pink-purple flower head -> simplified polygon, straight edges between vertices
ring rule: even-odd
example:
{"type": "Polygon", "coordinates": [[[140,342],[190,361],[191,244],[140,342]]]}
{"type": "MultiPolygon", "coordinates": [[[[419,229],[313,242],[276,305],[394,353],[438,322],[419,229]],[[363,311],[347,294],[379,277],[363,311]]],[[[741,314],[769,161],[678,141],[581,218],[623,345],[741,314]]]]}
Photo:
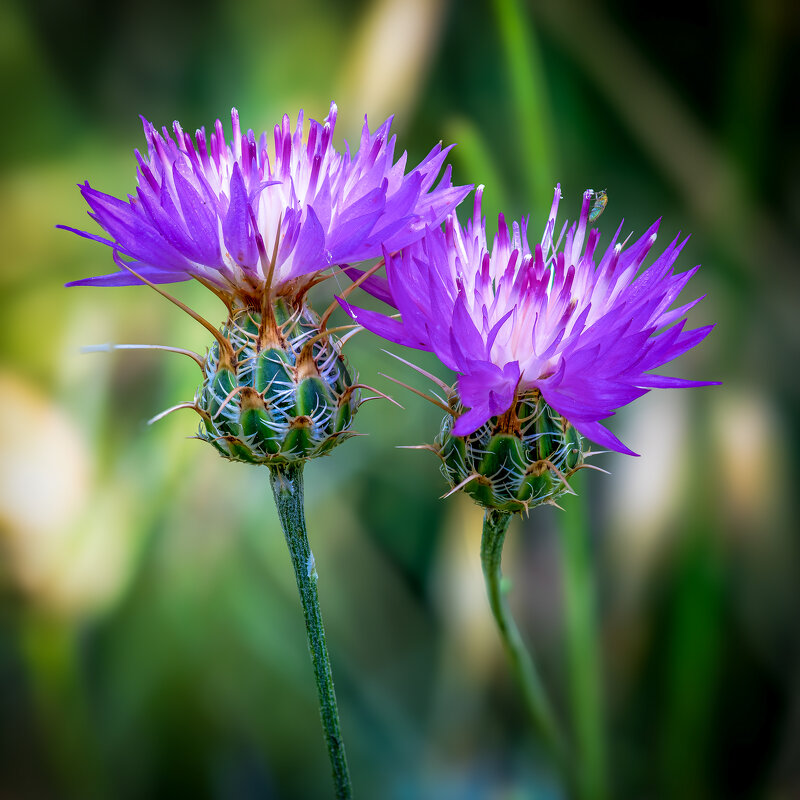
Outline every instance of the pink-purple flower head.
{"type": "Polygon", "coordinates": [[[232,141],[228,145],[219,119],[209,136],[202,128],[192,137],[175,121],[172,134],[143,120],[148,147],[146,157],[138,152],[138,188],[124,201],[83,184],[81,191],[91,209],[90,216],[107,232],[108,238],[69,228],[76,233],[111,246],[120,271],[107,275],[79,280],[67,285],[128,285],[140,282],[123,264],[157,285],[197,278],[227,294],[247,298],[290,293],[302,295],[316,273],[333,265],[357,262],[382,255],[382,246],[393,252],[420,238],[427,226],[436,226],[463,200],[471,187],[453,187],[448,166],[435,188],[449,149],[438,144],[420,164],[405,174],[406,153],[394,162],[395,137],[390,135],[391,117],[372,134],[365,121],[357,153],[339,152],[331,144],[338,110],[333,103],[323,124],[312,120],[305,136],[302,110],[293,132],[287,115],[275,129],[271,149],[266,132],[257,139],[252,130],[242,133],[235,108],[232,112],[232,141]]]}
{"type": "Polygon", "coordinates": [[[434,352],[446,366],[458,374],[458,399],[468,410],[456,420],[452,434],[466,437],[492,418],[508,412],[521,394],[538,388],[545,401],[587,438],[616,451],[636,455],[600,423],[621,407],[657,387],[689,387],[713,383],[668,377],[651,372],[692,348],[710,332],[712,325],[686,331],[684,315],[699,299],[673,309],[673,303],[698,268],[674,275],[673,266],[685,242],[673,241],[649,266],[639,272],[655,241],[658,221],[630,246],[618,242],[621,228],[603,253],[598,252],[599,231],[586,228],[593,194],[585,191],[579,221],[555,237],[556,218],[561,192],[558,186],[541,242],[529,248],[525,220],[509,228],[502,215],[490,251],[481,212],[482,186],[476,192],[473,218],[462,228],[454,213],[448,217],[444,229],[431,227],[424,238],[396,254],[385,253],[387,279],[368,278],[362,287],[400,312],[400,320],[346,304],[347,310],[360,324],[394,343],[434,352]]]}

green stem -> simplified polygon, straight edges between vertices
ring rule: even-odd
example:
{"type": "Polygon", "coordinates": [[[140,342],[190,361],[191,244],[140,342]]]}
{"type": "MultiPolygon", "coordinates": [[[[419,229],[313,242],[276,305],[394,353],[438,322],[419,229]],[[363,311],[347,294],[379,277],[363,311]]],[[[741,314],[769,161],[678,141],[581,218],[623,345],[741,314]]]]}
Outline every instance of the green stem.
{"type": "Polygon", "coordinates": [[[503,583],[501,565],[503,543],[512,515],[504,511],[487,510],[484,519],[481,547],[481,559],[490,605],[514,675],[521,689],[526,708],[537,731],[564,774],[568,776],[565,742],[536,668],[513,618],[506,599],[506,588],[503,583]]]}
{"type": "Polygon", "coordinates": [[[341,733],[336,698],[317,591],[317,573],[306,530],[303,503],[303,467],[302,463],[270,467],[270,480],[280,520],[290,553],[303,608],[308,642],[318,693],[323,731],[328,749],[337,800],[345,800],[352,797],[352,792],[346,758],[344,743],[341,733]]]}
{"type": "Polygon", "coordinates": [[[562,544],[566,623],[567,651],[571,706],[577,760],[579,767],[577,779],[580,797],[586,800],[603,800],[607,795],[606,752],[604,732],[601,684],[601,667],[596,634],[594,587],[592,575],[585,504],[582,496],[569,498],[564,502],[567,513],[562,516],[561,540],[562,544]]]}

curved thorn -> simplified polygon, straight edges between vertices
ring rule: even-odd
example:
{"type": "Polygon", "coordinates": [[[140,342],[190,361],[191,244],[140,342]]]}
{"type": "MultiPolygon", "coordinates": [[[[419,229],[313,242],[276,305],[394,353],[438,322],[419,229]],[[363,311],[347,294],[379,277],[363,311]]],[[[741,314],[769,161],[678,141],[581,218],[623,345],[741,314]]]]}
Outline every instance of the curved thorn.
{"type": "Polygon", "coordinates": [[[138,273],[122,260],[115,257],[115,262],[151,288],[174,304],[206,328],[214,337],[219,343],[221,348],[227,352],[231,350],[231,346],[227,339],[209,322],[196,312],[181,301],[171,295],[138,273]]]}
{"type": "Polygon", "coordinates": [[[426,450],[432,453],[438,457],[444,465],[445,460],[438,448],[432,445],[428,444],[422,444],[424,445],[406,446],[401,445],[395,446],[397,450],[398,449],[426,450]]]}
{"type": "Polygon", "coordinates": [[[248,387],[242,386],[237,386],[230,392],[228,394],[218,409],[211,418],[212,421],[216,419],[230,402],[237,393],[248,387]]]}
{"type": "Polygon", "coordinates": [[[309,338],[302,342],[304,347],[328,336],[329,334],[344,330],[352,330],[361,327],[357,323],[338,326],[330,329],[323,329],[309,338]]]}
{"type": "Polygon", "coordinates": [[[229,313],[233,314],[233,306],[230,297],[206,279],[198,276],[193,276],[195,280],[196,280],[220,299],[226,307],[229,313]]]}
{"type": "Polygon", "coordinates": [[[432,397],[384,373],[379,372],[378,374],[399,385],[407,389],[432,403],[441,409],[446,413],[452,415],[452,411],[451,409],[432,397]]]}
{"type": "Polygon", "coordinates": [[[604,450],[592,451],[590,450],[583,455],[584,459],[598,455],[614,452],[609,450],[604,450]]]}
{"type": "Polygon", "coordinates": [[[266,399],[266,394],[271,388],[273,384],[277,379],[278,375],[276,373],[262,391],[258,393],[259,397],[266,402],[265,397],[266,399]]]}
{"type": "MultiPolygon", "coordinates": [[[[382,398],[394,404],[400,408],[405,410],[401,404],[390,396],[371,386],[364,384],[359,383],[351,385],[344,393],[347,397],[356,389],[366,389],[376,393],[376,397],[372,399],[382,398]]],[[[362,403],[367,401],[362,399],[362,403]]]]}
{"type": "Polygon", "coordinates": [[[451,489],[450,491],[440,497],[440,499],[445,499],[461,489],[473,480],[478,477],[478,473],[474,473],[469,476],[451,489]]]}
{"type": "Polygon", "coordinates": [[[587,464],[583,463],[583,464],[576,466],[572,471],[573,473],[581,469],[586,468],[603,473],[607,475],[611,475],[611,472],[595,465],[587,464]]]}
{"type": "Polygon", "coordinates": [[[190,408],[196,411],[199,415],[205,419],[209,416],[193,402],[184,402],[171,407],[161,412],[147,421],[147,426],[151,425],[177,410],[185,408],[190,408]]]}
{"type": "Polygon", "coordinates": [[[577,496],[577,494],[568,483],[567,479],[561,471],[550,461],[545,459],[543,461],[557,476],[564,485],[566,493],[572,495],[577,496]]]}
{"type": "Polygon", "coordinates": [[[364,326],[359,326],[339,339],[339,347],[343,348],[346,343],[352,338],[359,333],[364,331],[366,329],[362,327],[364,326]]]}
{"type": "Polygon", "coordinates": [[[385,353],[413,369],[436,384],[442,391],[448,392],[452,391],[452,387],[449,386],[437,377],[422,368],[383,348],[380,349],[385,353]]]}
{"type": "MultiPolygon", "coordinates": [[[[342,292],[340,296],[343,300],[358,287],[379,270],[385,264],[382,258],[378,263],[366,271],[355,281],[342,292]]],[[[339,305],[338,300],[334,300],[326,310],[323,315],[320,321],[320,328],[324,330],[331,315],[339,305]]]]}
{"type": "Polygon", "coordinates": [[[161,345],[139,344],[115,344],[110,343],[106,344],[90,345],[81,347],[81,353],[106,352],[110,352],[113,350],[127,350],[150,349],[178,353],[186,355],[191,358],[200,366],[201,370],[205,370],[205,360],[198,354],[190,350],[174,347],[161,345]]]}

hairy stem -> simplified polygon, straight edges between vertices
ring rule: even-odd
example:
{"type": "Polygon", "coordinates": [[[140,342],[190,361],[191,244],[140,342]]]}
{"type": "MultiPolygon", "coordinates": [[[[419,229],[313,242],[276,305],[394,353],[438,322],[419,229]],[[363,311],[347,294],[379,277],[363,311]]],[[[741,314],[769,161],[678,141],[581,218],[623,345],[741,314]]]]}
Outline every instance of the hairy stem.
{"type": "Polygon", "coordinates": [[[481,547],[481,559],[489,601],[512,670],[521,690],[525,706],[537,732],[562,771],[567,767],[565,743],[537,670],[531,656],[526,648],[519,630],[510,611],[506,598],[506,590],[503,584],[501,565],[503,544],[512,515],[507,512],[487,509],[484,519],[481,547]]]}
{"type": "Polygon", "coordinates": [[[303,502],[303,464],[299,464],[270,466],[270,480],[280,520],[290,553],[303,608],[309,649],[318,693],[322,726],[329,754],[337,800],[343,800],[353,797],[347,764],[344,744],[341,733],[336,698],[317,591],[317,573],[306,530],[303,502]]]}

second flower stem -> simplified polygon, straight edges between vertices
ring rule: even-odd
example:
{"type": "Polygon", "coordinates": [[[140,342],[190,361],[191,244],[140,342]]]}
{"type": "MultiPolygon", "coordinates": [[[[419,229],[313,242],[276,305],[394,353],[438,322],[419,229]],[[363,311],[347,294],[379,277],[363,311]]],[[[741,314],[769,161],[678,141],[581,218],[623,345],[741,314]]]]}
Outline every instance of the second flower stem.
{"type": "Polygon", "coordinates": [[[280,520],[289,550],[303,607],[308,643],[318,694],[323,731],[328,748],[337,800],[350,800],[352,793],[343,739],[341,734],[337,704],[317,591],[317,573],[306,530],[303,503],[303,467],[301,463],[270,467],[270,480],[280,520]]]}
{"type": "Polygon", "coordinates": [[[490,605],[513,672],[521,690],[527,711],[539,735],[562,770],[566,768],[565,741],[533,660],[523,641],[522,637],[509,608],[503,583],[501,565],[503,545],[512,514],[495,510],[487,510],[484,517],[481,551],[481,561],[490,605]]]}

